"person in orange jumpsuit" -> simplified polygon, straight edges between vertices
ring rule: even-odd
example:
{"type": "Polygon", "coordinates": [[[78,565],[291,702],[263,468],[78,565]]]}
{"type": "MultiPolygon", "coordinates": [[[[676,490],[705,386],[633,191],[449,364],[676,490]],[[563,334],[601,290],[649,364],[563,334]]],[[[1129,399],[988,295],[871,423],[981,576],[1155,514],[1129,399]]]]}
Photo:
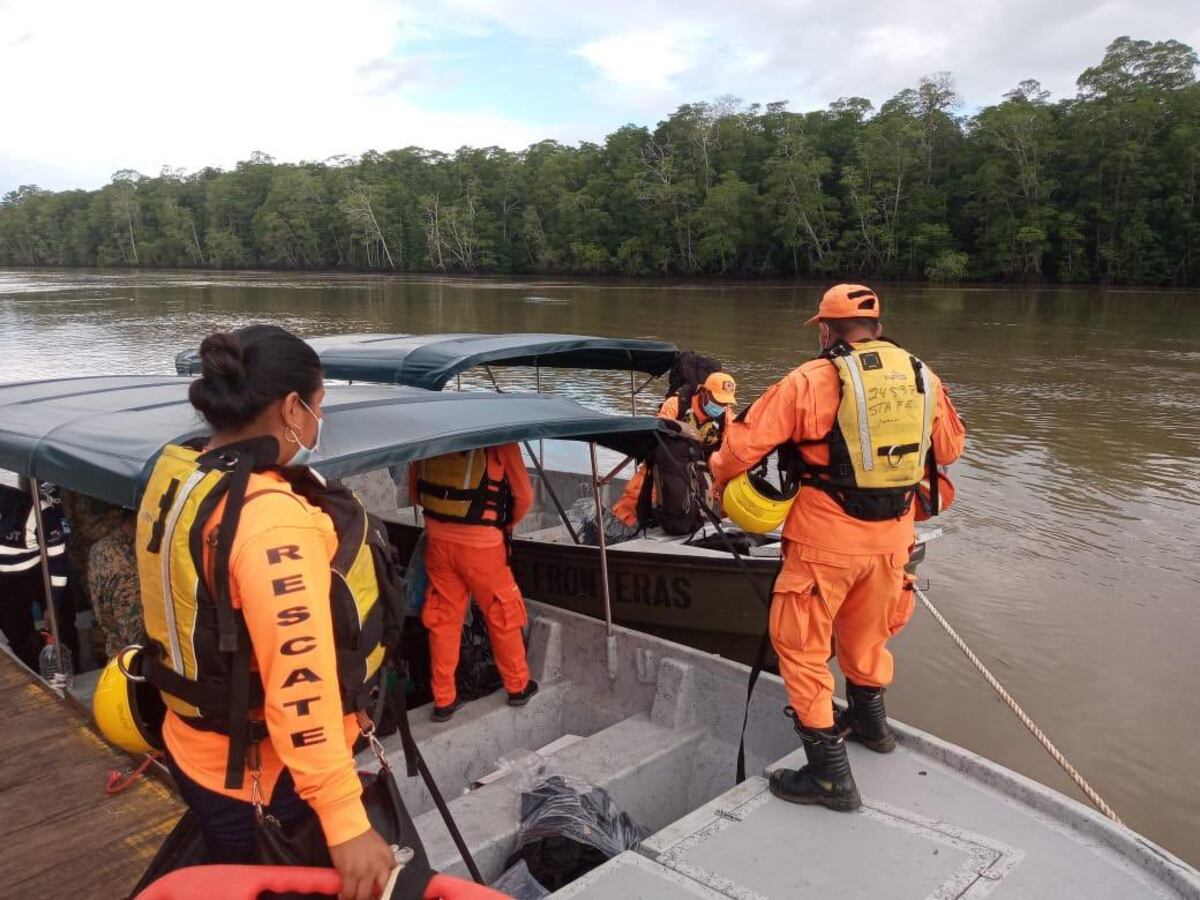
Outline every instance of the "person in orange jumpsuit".
{"type": "MultiPolygon", "coordinates": [[[[786,711],[803,741],[809,764],[800,770],[779,770],[771,776],[771,792],[795,803],[817,803],[838,810],[856,809],[861,802],[849,765],[843,738],[857,739],[878,753],[893,750],[896,742],[887,725],[882,693],[893,679],[893,659],[887,641],[904,627],[914,611],[914,592],[904,570],[914,543],[914,503],[898,517],[871,522],[850,515],[829,491],[808,481],[803,484],[783,526],[782,569],[774,585],[769,627],[790,702],[786,711]],[[833,650],[847,681],[848,710],[836,722],[832,702],[834,679],[827,664],[833,650]]],[[[843,392],[837,368],[829,359],[819,358],[802,364],[765,392],[740,421],[729,424],[722,448],[710,459],[710,468],[720,485],[752,467],[782,443],[794,442],[807,466],[820,467],[830,464],[830,437],[837,422],[843,392]]],[[[822,349],[876,340],[880,334],[880,302],[874,291],[860,285],[837,285],[825,293],[817,314],[805,324],[818,324],[822,349]]],[[[930,440],[938,465],[950,464],[962,454],[966,431],[940,380],[925,368],[934,402],[930,440]]]]}
{"type": "MultiPolygon", "coordinates": [[[[725,372],[717,372],[708,376],[703,384],[692,394],[687,415],[680,416],[680,398],[678,394],[666,397],[657,414],[659,418],[683,422],[695,431],[691,436],[699,440],[707,453],[711,454],[720,446],[727,409],[736,404],[736,381],[725,372]]],[[[629,481],[621,497],[613,507],[613,515],[633,529],[639,526],[638,502],[648,471],[647,466],[641,465],[629,481]]]]}
{"type": "Polygon", "coordinates": [[[451,454],[412,464],[410,492],[424,508],[426,537],[425,564],[429,584],[421,620],[429,632],[434,702],[433,722],[447,722],[464,702],[457,696],[455,674],[459,659],[462,629],[472,596],[483,613],[496,663],[512,706],[524,706],[539,688],[529,675],[522,630],[527,620],[525,604],[508,562],[508,548],[513,529],[525,517],[533,502],[533,490],[517,444],[511,444],[468,453],[451,454]],[[479,459],[480,481],[469,475],[473,459],[479,459]],[[495,501],[490,503],[483,495],[490,493],[495,501]]]}
{"type": "MultiPolygon", "coordinates": [[[[240,789],[225,786],[230,737],[199,728],[168,710],[162,729],[170,767],[184,799],[197,815],[212,862],[251,863],[255,836],[254,790],[260,785],[266,812],[287,826],[316,813],[333,863],[342,878],[341,900],[366,900],[383,890],[394,864],[393,852],[367,819],[352,749],[360,729],[354,715],[343,715],[330,595],[333,557],[338,539],[330,517],[298,495],[277,470],[252,474],[230,555],[231,601],[242,613],[265,694],[264,706],[251,717],[265,720],[269,738],[260,742],[255,772],[247,764],[240,789]],[[280,584],[285,584],[290,617],[280,615],[280,584]],[[299,637],[293,625],[304,622],[299,637]]],[[[212,334],[201,345],[202,375],[191,385],[190,401],[215,430],[206,448],[211,450],[260,437],[274,437],[280,449],[279,465],[302,465],[315,450],[320,437],[324,391],[320,359],[305,342],[276,326],[255,325],[233,332],[212,334]]],[[[212,547],[226,507],[223,498],[203,528],[206,571],[211,564],[212,547]]],[[[141,516],[156,516],[159,511],[142,509],[141,516]]]]}

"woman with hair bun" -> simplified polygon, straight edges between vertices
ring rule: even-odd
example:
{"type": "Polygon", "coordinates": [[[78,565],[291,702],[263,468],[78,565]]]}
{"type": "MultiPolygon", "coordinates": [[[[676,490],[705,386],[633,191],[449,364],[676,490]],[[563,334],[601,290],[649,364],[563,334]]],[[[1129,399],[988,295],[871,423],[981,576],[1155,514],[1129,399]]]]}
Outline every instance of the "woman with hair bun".
{"type": "Polygon", "coordinates": [[[214,432],[201,451],[168,445],[156,464],[139,512],[137,546],[149,641],[141,671],[160,692],[167,707],[162,733],[171,769],[185,801],[198,816],[212,863],[254,862],[258,812],[274,818],[289,833],[314,815],[322,829],[330,861],[342,876],[341,898],[371,898],[385,886],[394,863],[391,848],[369,824],[351,749],[360,728],[355,713],[365,708],[364,696],[383,656],[379,603],[332,573],[339,533],[322,496],[353,497],[303,468],[318,447],[322,428],[323,374],[318,356],[304,341],[276,326],[256,325],[208,336],[201,345],[202,375],[190,386],[189,399],[214,432]]]}

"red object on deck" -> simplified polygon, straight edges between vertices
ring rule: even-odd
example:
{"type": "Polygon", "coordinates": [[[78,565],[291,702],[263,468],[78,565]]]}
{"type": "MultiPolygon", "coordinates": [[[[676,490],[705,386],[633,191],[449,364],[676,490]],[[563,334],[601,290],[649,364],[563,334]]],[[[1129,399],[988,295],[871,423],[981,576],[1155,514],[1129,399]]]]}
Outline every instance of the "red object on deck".
{"type": "MultiPolygon", "coordinates": [[[[159,879],[138,895],[134,900],[213,900],[218,897],[227,900],[252,900],[265,891],[277,892],[322,893],[336,896],[341,884],[337,871],[329,868],[245,865],[206,865],[179,869],[159,879]]],[[[424,900],[504,900],[508,896],[483,885],[443,874],[435,874],[424,892],[424,900]]]]}

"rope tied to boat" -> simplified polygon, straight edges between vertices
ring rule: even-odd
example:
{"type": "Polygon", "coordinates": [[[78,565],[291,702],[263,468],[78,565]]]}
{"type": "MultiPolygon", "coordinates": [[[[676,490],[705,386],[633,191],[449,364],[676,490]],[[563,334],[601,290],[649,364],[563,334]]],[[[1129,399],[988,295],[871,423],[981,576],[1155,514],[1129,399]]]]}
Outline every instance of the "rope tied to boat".
{"type": "Polygon", "coordinates": [[[938,623],[943,628],[963,654],[972,664],[1009,708],[1095,807],[1111,820],[1119,824],[1123,823],[1111,806],[1100,796],[1013,697],[972,650],[921,589],[914,587],[916,595],[938,623]]]}

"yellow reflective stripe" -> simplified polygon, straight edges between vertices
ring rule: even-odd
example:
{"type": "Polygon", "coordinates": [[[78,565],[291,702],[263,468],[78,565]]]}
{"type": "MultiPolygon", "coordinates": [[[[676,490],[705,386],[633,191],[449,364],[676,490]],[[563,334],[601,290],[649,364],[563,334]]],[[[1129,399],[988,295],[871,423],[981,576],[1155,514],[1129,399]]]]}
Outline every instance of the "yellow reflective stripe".
{"type": "Polygon", "coordinates": [[[179,491],[164,528],[163,549],[161,556],[161,577],[163,588],[164,610],[172,659],[171,669],[184,675],[183,662],[183,655],[178,633],[171,577],[171,564],[173,555],[175,531],[184,506],[196,487],[205,476],[205,472],[197,470],[187,480],[179,491]]]}
{"type": "Polygon", "coordinates": [[[378,672],[383,662],[386,652],[386,648],[380,643],[368,656],[366,662],[366,679],[369,680],[378,672]]]}
{"type": "Polygon", "coordinates": [[[861,465],[864,471],[872,471],[874,467],[869,419],[866,401],[866,394],[861,372],[855,355],[851,354],[839,359],[844,363],[852,383],[857,411],[858,436],[860,444],[861,460],[861,465]]]}
{"type": "Polygon", "coordinates": [[[466,464],[464,468],[463,477],[461,488],[465,490],[473,486],[471,483],[471,478],[474,467],[477,449],[472,449],[468,454],[466,464]]]}
{"type": "Polygon", "coordinates": [[[919,378],[924,398],[924,410],[921,440],[920,461],[923,466],[929,448],[931,444],[932,424],[936,399],[934,395],[936,384],[931,384],[931,380],[928,376],[924,363],[919,366],[919,378]]]}

